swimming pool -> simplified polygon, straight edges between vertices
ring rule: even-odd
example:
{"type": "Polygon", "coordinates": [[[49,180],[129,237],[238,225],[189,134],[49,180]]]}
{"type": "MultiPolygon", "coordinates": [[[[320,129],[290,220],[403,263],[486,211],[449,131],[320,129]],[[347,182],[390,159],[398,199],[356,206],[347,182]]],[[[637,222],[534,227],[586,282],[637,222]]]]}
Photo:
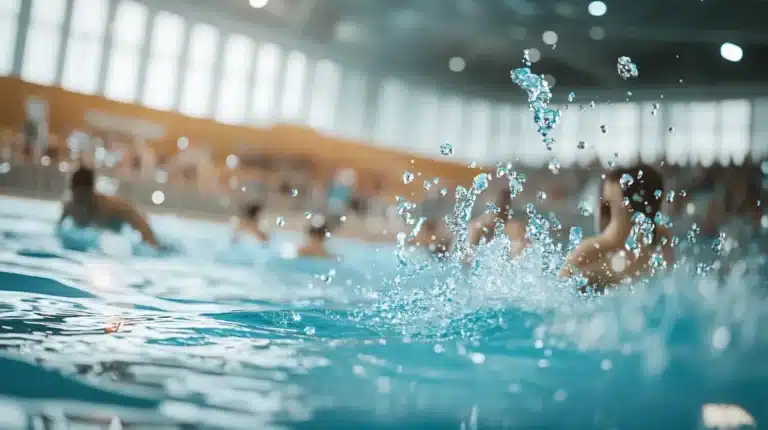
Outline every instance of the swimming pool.
{"type": "Polygon", "coordinates": [[[333,245],[342,263],[324,263],[280,260],[297,236],[281,234],[272,250],[235,261],[220,257],[248,252],[227,250],[228,226],[161,216],[150,218],[156,230],[182,244],[183,252],[162,258],[111,256],[96,252],[80,253],[63,249],[52,233],[58,205],[49,202],[1,198],[0,209],[0,428],[92,428],[94,424],[116,428],[172,428],[252,429],[271,428],[465,428],[694,428],[702,424],[702,407],[707,404],[736,404],[759,422],[766,418],[768,337],[765,296],[764,257],[754,254],[748,262],[736,263],[730,275],[721,277],[702,269],[693,249],[685,266],[667,278],[598,298],[582,298],[570,292],[545,270],[546,261],[532,253],[523,265],[501,264],[490,245],[473,271],[413,257],[398,267],[394,247],[337,240],[333,245]]]}

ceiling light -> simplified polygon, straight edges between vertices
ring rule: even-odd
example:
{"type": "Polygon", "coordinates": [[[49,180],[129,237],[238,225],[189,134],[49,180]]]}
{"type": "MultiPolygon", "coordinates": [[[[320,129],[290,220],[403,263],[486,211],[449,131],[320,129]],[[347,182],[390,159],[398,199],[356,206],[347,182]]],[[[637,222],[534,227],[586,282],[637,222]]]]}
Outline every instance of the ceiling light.
{"type": "Polygon", "coordinates": [[[721,45],[720,49],[720,53],[723,58],[729,61],[734,62],[738,62],[742,60],[743,56],[743,51],[741,47],[732,43],[726,42],[721,45]]]}
{"type": "Polygon", "coordinates": [[[607,11],[607,5],[603,2],[598,0],[596,1],[592,1],[588,6],[588,11],[590,15],[598,17],[605,15],[607,11]]]}
{"type": "Polygon", "coordinates": [[[547,31],[542,34],[542,39],[545,44],[551,45],[555,45],[558,41],[558,36],[556,32],[552,31],[547,31]]]}
{"type": "Polygon", "coordinates": [[[449,69],[454,72],[460,72],[464,70],[466,66],[466,62],[462,57],[454,56],[456,57],[452,57],[449,61],[449,69]]]}
{"type": "Polygon", "coordinates": [[[594,40],[600,40],[604,39],[605,35],[605,31],[602,27],[596,26],[594,26],[590,28],[589,33],[589,37],[594,40]]]}
{"type": "Polygon", "coordinates": [[[263,8],[268,4],[268,0],[249,0],[249,3],[252,8],[256,8],[258,9],[263,8]]]}

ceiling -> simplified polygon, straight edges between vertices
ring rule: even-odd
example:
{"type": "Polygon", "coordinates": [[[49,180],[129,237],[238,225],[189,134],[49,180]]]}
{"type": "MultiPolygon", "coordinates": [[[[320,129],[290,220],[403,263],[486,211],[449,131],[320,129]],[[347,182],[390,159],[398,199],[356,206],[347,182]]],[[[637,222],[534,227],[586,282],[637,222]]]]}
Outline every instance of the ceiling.
{"type": "Polygon", "coordinates": [[[246,0],[217,2],[216,13],[229,14],[285,35],[339,48],[349,60],[390,73],[410,74],[437,81],[491,91],[507,91],[510,87],[509,70],[521,64],[523,50],[533,48],[539,50],[541,59],[533,65],[534,72],[552,75],[559,86],[570,88],[623,88],[627,86],[616,72],[617,57],[628,56],[639,66],[639,77],[632,82],[632,87],[681,86],[766,83],[764,60],[768,57],[768,0],[744,0],[729,2],[722,0],[605,0],[608,12],[598,17],[588,14],[589,0],[270,0],[264,9],[252,9],[246,0]],[[725,42],[736,43],[744,49],[741,62],[728,62],[720,56],[720,45],[725,42]],[[467,66],[459,73],[449,70],[449,58],[461,56],[467,66]],[[545,44],[541,36],[547,31],[558,33],[555,46],[545,44]]]}

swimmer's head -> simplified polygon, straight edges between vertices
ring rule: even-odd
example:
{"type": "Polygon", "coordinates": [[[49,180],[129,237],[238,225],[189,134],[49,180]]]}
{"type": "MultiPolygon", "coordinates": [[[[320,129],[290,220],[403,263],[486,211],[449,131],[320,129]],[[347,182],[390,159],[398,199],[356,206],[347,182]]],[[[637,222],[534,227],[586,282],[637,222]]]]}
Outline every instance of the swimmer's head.
{"type": "Polygon", "coordinates": [[[321,215],[316,214],[311,217],[308,228],[307,233],[310,238],[320,240],[324,240],[330,231],[328,224],[325,217],[321,215]]]}
{"type": "Polygon", "coordinates": [[[600,231],[604,230],[612,219],[621,220],[631,222],[633,214],[637,212],[645,214],[652,222],[655,218],[656,214],[660,212],[664,190],[661,174],[651,166],[644,164],[640,164],[629,168],[620,168],[606,173],[601,185],[599,217],[600,231]]]}
{"type": "Polygon", "coordinates": [[[253,203],[247,205],[243,210],[242,217],[247,220],[252,221],[258,220],[260,216],[263,209],[261,205],[257,203],[253,203]]]}
{"type": "Polygon", "coordinates": [[[95,176],[93,170],[85,167],[80,167],[72,176],[70,180],[70,189],[73,201],[77,203],[84,203],[93,199],[95,191],[95,176]]]}

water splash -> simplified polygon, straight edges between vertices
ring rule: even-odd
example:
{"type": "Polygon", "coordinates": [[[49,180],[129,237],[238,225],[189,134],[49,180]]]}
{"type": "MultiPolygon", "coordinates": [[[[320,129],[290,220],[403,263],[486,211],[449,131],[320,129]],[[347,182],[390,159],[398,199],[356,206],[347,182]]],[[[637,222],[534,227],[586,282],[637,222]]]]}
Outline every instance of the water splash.
{"type": "Polygon", "coordinates": [[[560,121],[561,113],[559,109],[553,109],[548,107],[551,100],[552,96],[548,83],[543,77],[532,73],[530,67],[522,67],[511,71],[511,80],[528,94],[529,109],[533,111],[533,118],[538,127],[538,133],[545,139],[560,121]]]}
{"type": "Polygon", "coordinates": [[[623,56],[618,58],[617,67],[618,74],[624,79],[635,78],[639,75],[638,67],[634,64],[630,58],[631,57],[623,56]]]}
{"type": "Polygon", "coordinates": [[[440,154],[444,156],[452,156],[454,153],[454,149],[452,145],[448,143],[442,143],[440,147],[440,154]]]}

